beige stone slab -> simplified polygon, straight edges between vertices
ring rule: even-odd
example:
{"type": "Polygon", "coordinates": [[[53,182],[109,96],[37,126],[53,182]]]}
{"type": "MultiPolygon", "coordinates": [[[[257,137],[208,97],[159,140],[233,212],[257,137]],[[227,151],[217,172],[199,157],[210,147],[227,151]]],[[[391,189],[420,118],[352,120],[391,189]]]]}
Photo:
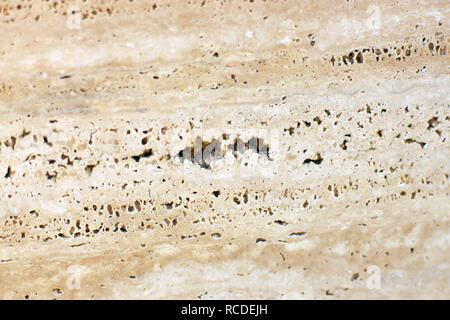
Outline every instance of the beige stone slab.
{"type": "Polygon", "coordinates": [[[448,1],[278,1],[91,1],[84,2],[4,1],[0,6],[0,298],[5,299],[351,299],[449,299],[450,220],[449,189],[449,57],[448,1]]]}

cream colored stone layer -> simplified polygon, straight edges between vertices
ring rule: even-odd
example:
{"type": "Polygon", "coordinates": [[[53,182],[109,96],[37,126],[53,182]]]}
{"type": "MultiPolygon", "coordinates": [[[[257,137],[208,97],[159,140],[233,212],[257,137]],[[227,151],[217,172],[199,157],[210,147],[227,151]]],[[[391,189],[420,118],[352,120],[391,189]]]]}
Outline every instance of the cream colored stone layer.
{"type": "Polygon", "coordinates": [[[450,7],[446,1],[377,1],[187,1],[88,1],[73,2],[5,1],[0,6],[0,299],[218,298],[313,299],[342,298],[449,298],[450,216],[448,176],[449,148],[449,31],[447,20],[450,7]],[[183,155],[198,154],[198,146],[205,157],[183,160],[183,155]]]}

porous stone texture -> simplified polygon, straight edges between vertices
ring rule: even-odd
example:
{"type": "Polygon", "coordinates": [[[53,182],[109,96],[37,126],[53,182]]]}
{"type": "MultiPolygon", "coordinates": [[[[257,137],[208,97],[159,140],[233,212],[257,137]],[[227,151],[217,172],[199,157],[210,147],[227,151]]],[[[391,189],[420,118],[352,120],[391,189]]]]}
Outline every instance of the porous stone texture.
{"type": "Polygon", "coordinates": [[[449,57],[448,1],[321,1],[208,1],[4,1],[0,2],[0,299],[177,299],[181,298],[332,299],[449,298],[450,223],[449,188],[449,57]]]}

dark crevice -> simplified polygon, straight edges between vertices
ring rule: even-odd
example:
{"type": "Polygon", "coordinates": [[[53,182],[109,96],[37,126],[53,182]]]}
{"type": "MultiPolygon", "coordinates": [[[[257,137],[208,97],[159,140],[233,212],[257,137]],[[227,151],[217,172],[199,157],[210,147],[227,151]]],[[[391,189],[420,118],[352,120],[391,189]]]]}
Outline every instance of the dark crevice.
{"type": "Polygon", "coordinates": [[[428,125],[427,129],[430,130],[433,128],[435,128],[439,123],[439,122],[437,117],[435,117],[431,118],[431,119],[427,121],[428,125]]]}
{"type": "Polygon", "coordinates": [[[294,232],[289,235],[291,237],[298,236],[302,236],[306,235],[306,232],[294,232]]]}
{"type": "Polygon", "coordinates": [[[417,141],[418,140],[407,138],[409,139],[405,139],[404,142],[408,144],[412,143],[416,143],[420,145],[422,149],[423,148],[424,148],[426,144],[425,142],[417,141]]]}
{"type": "Polygon", "coordinates": [[[11,166],[9,166],[6,173],[4,177],[7,178],[8,178],[12,177],[13,173],[12,168],[11,170],[11,166]]]}
{"type": "Polygon", "coordinates": [[[284,226],[288,225],[288,223],[284,221],[280,220],[276,220],[273,222],[279,225],[284,226]]]}
{"type": "Polygon", "coordinates": [[[185,148],[178,153],[177,157],[184,161],[186,159],[196,164],[205,169],[210,169],[211,165],[213,162],[224,158],[224,152],[232,152],[237,159],[237,153],[243,154],[248,150],[255,152],[269,160],[272,160],[269,155],[269,148],[267,144],[265,144],[263,139],[254,137],[245,142],[238,137],[232,143],[228,144],[225,150],[222,149],[222,141],[226,139],[227,135],[225,133],[220,139],[209,141],[204,141],[199,137],[196,138],[194,143],[189,147],[185,148]]]}
{"type": "Polygon", "coordinates": [[[152,149],[147,149],[149,150],[145,150],[142,154],[133,156],[130,157],[137,162],[139,162],[141,158],[147,158],[153,155],[153,153],[152,149]]]}
{"type": "Polygon", "coordinates": [[[320,154],[321,153],[317,153],[315,159],[309,159],[311,158],[305,159],[303,163],[306,164],[313,163],[317,165],[320,165],[322,163],[323,159],[320,154]]]}
{"type": "Polygon", "coordinates": [[[85,168],[86,173],[90,176],[92,173],[94,169],[98,164],[97,162],[97,164],[89,165],[88,164],[85,168]]]}

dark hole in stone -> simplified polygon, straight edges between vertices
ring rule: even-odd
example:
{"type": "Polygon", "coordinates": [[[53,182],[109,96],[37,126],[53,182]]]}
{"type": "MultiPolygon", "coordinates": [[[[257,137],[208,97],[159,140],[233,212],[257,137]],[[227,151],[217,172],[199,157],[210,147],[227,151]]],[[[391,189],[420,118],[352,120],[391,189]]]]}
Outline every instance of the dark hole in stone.
{"type": "Polygon", "coordinates": [[[294,232],[289,235],[291,237],[298,236],[302,236],[306,235],[306,232],[294,232]]]}
{"type": "Polygon", "coordinates": [[[315,159],[305,159],[303,163],[306,164],[313,163],[317,165],[320,165],[322,163],[323,159],[320,154],[321,153],[317,153],[315,159]]]}
{"type": "Polygon", "coordinates": [[[215,190],[217,191],[213,191],[212,194],[216,197],[217,197],[221,194],[220,190],[215,190]]]}
{"type": "Polygon", "coordinates": [[[13,174],[10,166],[9,166],[5,175],[5,178],[10,178],[12,175],[13,174]]]}
{"type": "Polygon", "coordinates": [[[145,150],[142,154],[133,156],[131,158],[137,162],[139,162],[141,158],[145,158],[149,157],[153,155],[153,153],[152,149],[147,149],[149,150],[145,150]]]}

